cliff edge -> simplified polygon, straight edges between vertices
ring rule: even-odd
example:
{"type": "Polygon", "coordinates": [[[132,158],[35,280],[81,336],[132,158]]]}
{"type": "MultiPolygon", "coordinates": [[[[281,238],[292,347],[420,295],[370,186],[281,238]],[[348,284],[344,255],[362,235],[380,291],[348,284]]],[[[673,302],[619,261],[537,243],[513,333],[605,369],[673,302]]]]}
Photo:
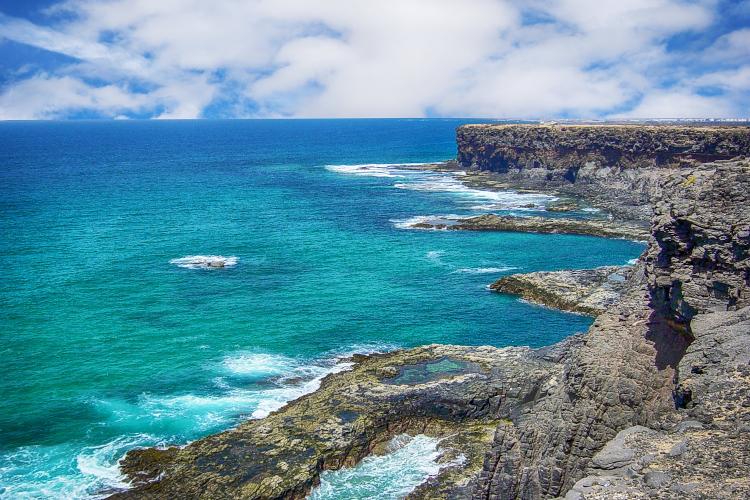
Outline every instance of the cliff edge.
{"type": "Polygon", "coordinates": [[[497,173],[500,180],[509,184],[531,189],[550,190],[581,197],[619,217],[644,220],[650,218],[652,205],[660,198],[660,180],[674,169],[693,166],[703,163],[750,155],[750,129],[746,127],[651,126],[639,125],[522,125],[473,124],[459,127],[457,131],[458,162],[462,168],[469,170],[477,169],[497,173]]]}

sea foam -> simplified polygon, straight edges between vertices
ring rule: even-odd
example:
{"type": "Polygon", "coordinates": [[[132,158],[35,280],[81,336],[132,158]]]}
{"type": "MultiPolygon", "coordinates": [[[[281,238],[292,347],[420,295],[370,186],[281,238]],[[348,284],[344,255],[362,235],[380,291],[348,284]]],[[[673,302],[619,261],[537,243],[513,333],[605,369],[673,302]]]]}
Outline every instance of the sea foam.
{"type": "Polygon", "coordinates": [[[437,476],[442,468],[462,465],[466,459],[462,454],[450,461],[439,463],[442,452],[437,448],[441,440],[423,435],[412,436],[398,435],[388,443],[387,453],[381,456],[372,455],[365,458],[355,467],[323,472],[320,477],[321,483],[310,495],[310,500],[329,500],[345,498],[360,498],[388,500],[395,498],[403,498],[428,478],[437,476]]]}
{"type": "Polygon", "coordinates": [[[235,266],[238,262],[238,257],[232,256],[227,257],[219,255],[192,255],[170,260],[169,262],[180,267],[190,269],[217,269],[235,266]]]}
{"type": "Polygon", "coordinates": [[[326,170],[342,174],[364,176],[369,177],[402,178],[411,173],[399,167],[423,165],[420,163],[400,163],[394,164],[374,163],[372,164],[336,165],[325,165],[326,170]]]}
{"type": "Polygon", "coordinates": [[[479,274],[493,274],[505,272],[518,269],[517,267],[509,266],[504,266],[500,267],[492,267],[470,268],[460,268],[454,271],[454,273],[479,274]]]}

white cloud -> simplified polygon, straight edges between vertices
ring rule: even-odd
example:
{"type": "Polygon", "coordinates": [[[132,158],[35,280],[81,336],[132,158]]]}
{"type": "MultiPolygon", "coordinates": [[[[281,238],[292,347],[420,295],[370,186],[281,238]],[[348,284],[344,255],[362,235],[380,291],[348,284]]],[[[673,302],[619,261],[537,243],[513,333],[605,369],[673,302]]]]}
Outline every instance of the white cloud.
{"type": "Polygon", "coordinates": [[[718,97],[704,96],[684,91],[654,91],[645,97],[638,106],[628,112],[617,116],[624,118],[719,118],[731,116],[732,109],[726,101],[718,97]]]}
{"type": "Polygon", "coordinates": [[[715,0],[632,0],[616,2],[593,0],[328,0],[225,0],[209,2],[202,0],[70,0],[50,9],[52,14],[64,12],[69,20],[45,27],[0,15],[0,36],[79,59],[48,74],[7,84],[0,95],[0,117],[64,116],[67,111],[90,108],[114,117],[133,112],[149,112],[159,117],[198,118],[211,103],[220,99],[230,113],[244,115],[247,108],[262,116],[423,116],[428,113],[457,116],[532,117],[574,116],[587,117],[641,112],[651,116],[684,116],[685,112],[739,114],[747,89],[747,29],[728,34],[693,59],[723,61],[726,67],[695,76],[681,56],[667,51],[664,42],[675,33],[704,30],[717,18],[715,0]],[[66,81],[54,90],[55,99],[32,94],[42,82],[66,81]],[[698,91],[709,84],[724,92],[707,98],[698,91]],[[665,88],[664,81],[677,74],[679,81],[665,88]],[[85,81],[110,82],[96,86],[85,81]]]}
{"type": "Polygon", "coordinates": [[[105,114],[114,115],[125,110],[137,110],[146,105],[148,100],[146,96],[132,93],[114,85],[108,85],[94,88],[77,79],[68,76],[56,77],[45,75],[37,75],[12,86],[0,95],[0,119],[52,119],[61,117],[61,113],[73,110],[96,110],[105,114]]]}

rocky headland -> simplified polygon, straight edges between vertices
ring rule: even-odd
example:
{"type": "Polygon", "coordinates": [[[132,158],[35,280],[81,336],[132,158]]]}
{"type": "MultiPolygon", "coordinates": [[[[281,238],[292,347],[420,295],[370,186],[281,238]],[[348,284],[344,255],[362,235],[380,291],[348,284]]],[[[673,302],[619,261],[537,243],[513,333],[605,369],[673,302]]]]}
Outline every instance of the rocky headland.
{"type": "MultiPolygon", "coordinates": [[[[652,211],[648,248],[638,262],[616,280],[620,300],[606,302],[588,332],[544,349],[443,346],[436,345],[379,355],[354,357],[352,370],[328,376],[318,390],[263,418],[179,448],[131,450],[121,467],[133,488],[113,495],[117,498],[303,498],[317,482],[320,471],[353,465],[370,453],[381,453],[388,438],[401,433],[423,433],[440,437],[445,463],[453,463],[410,495],[414,498],[510,499],[515,498],[750,498],[750,189],[750,160],[716,160],[749,153],[750,133],[745,129],[580,126],[570,132],[547,126],[465,127],[459,129],[459,162],[471,168],[494,168],[540,187],[569,183],[587,202],[622,206],[622,214],[640,218],[652,211]],[[460,454],[464,461],[450,462],[460,454]]],[[[558,280],[558,296],[548,305],[581,304],[597,292],[579,294],[565,285],[577,280],[594,291],[613,274],[597,270],[558,280]]],[[[531,279],[516,278],[527,290],[541,284],[539,273],[531,279]]]]}
{"type": "Polygon", "coordinates": [[[593,269],[526,273],[506,276],[490,285],[490,289],[496,292],[517,295],[526,300],[538,304],[566,311],[596,316],[604,312],[618,302],[632,271],[631,266],[605,266],[593,269]]]}
{"type": "Polygon", "coordinates": [[[653,204],[661,198],[661,179],[672,171],[708,162],[746,156],[750,150],[750,135],[747,127],[720,127],[633,125],[587,125],[565,124],[539,125],[478,125],[461,126],[457,131],[458,153],[458,167],[471,172],[477,171],[495,174],[485,177],[499,186],[555,191],[582,198],[620,218],[648,220],[653,204]]]}

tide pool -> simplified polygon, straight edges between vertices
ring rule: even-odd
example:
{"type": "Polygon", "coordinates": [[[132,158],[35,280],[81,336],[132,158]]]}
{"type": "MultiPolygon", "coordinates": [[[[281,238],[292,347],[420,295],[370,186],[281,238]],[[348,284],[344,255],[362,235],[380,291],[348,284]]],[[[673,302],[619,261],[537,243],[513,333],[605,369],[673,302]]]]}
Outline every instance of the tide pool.
{"type": "MultiPolygon", "coordinates": [[[[0,251],[4,261],[0,305],[0,496],[4,498],[87,498],[122,486],[116,463],[129,447],[185,443],[249,418],[258,418],[316,387],[326,373],[347,369],[346,355],[435,343],[543,346],[588,328],[591,319],[534,306],[487,290],[486,285],[508,273],[623,264],[641,254],[643,244],[582,236],[406,230],[403,223],[416,217],[544,210],[545,196],[465,189],[454,174],[413,171],[408,164],[455,158],[455,128],[466,120],[250,120],[246,121],[0,122],[0,251]]],[[[405,450],[432,461],[432,444],[418,440],[405,450]]]]}

